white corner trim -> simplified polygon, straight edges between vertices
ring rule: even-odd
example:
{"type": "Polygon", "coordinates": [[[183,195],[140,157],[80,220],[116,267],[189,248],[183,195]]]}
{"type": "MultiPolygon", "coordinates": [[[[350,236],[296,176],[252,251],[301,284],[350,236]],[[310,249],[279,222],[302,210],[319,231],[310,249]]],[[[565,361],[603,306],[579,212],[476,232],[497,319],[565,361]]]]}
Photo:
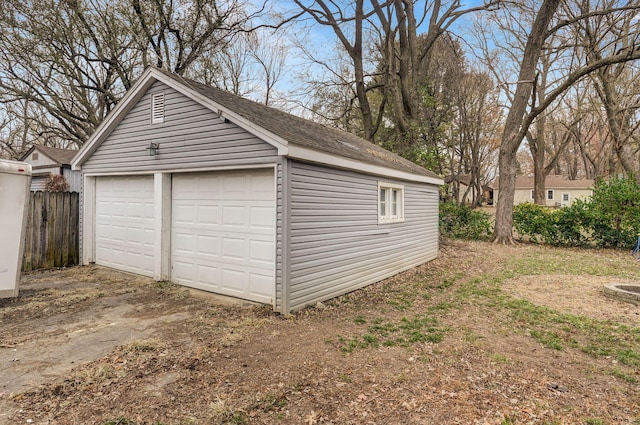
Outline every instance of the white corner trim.
{"type": "Polygon", "coordinates": [[[153,278],[157,281],[170,280],[170,257],[171,235],[171,212],[172,200],[171,187],[172,175],[168,173],[158,172],[154,174],[154,269],[153,278]]]}
{"type": "Polygon", "coordinates": [[[366,163],[339,156],[302,147],[296,146],[289,146],[289,158],[298,159],[346,169],[354,170],[385,177],[390,177],[409,181],[432,184],[439,186],[445,184],[443,179],[419,175],[390,168],[366,163]]]}
{"type": "Polygon", "coordinates": [[[82,254],[81,265],[87,265],[95,261],[95,231],[96,209],[96,184],[95,177],[89,176],[84,176],[83,190],[81,196],[83,196],[83,210],[82,221],[79,226],[82,226],[82,254]]]}

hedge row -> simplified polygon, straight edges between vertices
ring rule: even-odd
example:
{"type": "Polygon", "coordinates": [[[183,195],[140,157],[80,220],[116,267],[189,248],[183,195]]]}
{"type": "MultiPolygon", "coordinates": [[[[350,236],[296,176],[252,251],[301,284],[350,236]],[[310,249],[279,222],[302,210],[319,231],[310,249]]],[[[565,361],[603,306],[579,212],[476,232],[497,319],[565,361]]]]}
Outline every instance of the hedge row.
{"type": "Polygon", "coordinates": [[[575,246],[629,249],[634,246],[640,231],[640,186],[634,177],[604,181],[598,181],[595,186],[593,196],[585,200],[575,200],[571,206],[559,209],[553,209],[528,203],[517,205],[514,209],[513,221],[516,232],[522,236],[526,236],[533,242],[539,242],[559,246],[575,246]]]}
{"type": "MultiPolygon", "coordinates": [[[[601,180],[596,183],[593,194],[589,199],[575,199],[571,206],[558,209],[528,203],[515,205],[513,219],[514,229],[519,237],[528,239],[532,242],[560,246],[600,247],[604,248],[631,249],[640,235],[640,186],[634,177],[621,179],[601,180]]],[[[440,203],[440,232],[446,237],[463,239],[486,240],[492,237],[493,220],[489,214],[452,202],[440,203]]]]}

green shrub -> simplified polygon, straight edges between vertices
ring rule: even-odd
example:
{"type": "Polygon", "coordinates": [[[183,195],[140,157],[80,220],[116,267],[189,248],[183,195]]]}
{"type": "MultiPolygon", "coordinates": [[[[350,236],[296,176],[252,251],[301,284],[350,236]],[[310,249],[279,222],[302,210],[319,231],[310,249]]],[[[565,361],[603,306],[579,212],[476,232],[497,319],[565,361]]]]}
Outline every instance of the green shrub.
{"type": "Polygon", "coordinates": [[[623,179],[612,179],[608,181],[599,181],[594,188],[593,196],[586,200],[577,199],[569,207],[554,209],[529,203],[521,204],[514,207],[513,220],[514,228],[519,235],[528,237],[534,243],[542,242],[547,244],[559,246],[591,246],[624,249],[631,249],[634,245],[640,229],[640,186],[634,177],[623,179]]]}
{"type": "Polygon", "coordinates": [[[553,221],[555,229],[553,245],[566,246],[583,247],[591,245],[592,235],[591,226],[592,216],[589,210],[589,203],[579,199],[575,199],[571,206],[558,209],[552,212],[554,219],[553,221]]]}
{"type": "Polygon", "coordinates": [[[440,205],[440,228],[441,234],[451,238],[455,238],[475,240],[486,240],[491,237],[492,231],[491,216],[484,212],[472,209],[470,207],[452,202],[442,202],[440,205]]]}
{"type": "Polygon", "coordinates": [[[548,243],[548,234],[551,228],[551,212],[548,207],[526,202],[528,203],[519,204],[514,207],[513,218],[513,224],[516,231],[519,235],[527,235],[532,242],[537,243],[541,240],[548,243]]]}
{"type": "Polygon", "coordinates": [[[628,248],[633,246],[640,231],[640,186],[635,178],[631,177],[622,179],[616,178],[606,181],[597,181],[589,208],[592,220],[590,224],[593,231],[596,246],[611,248],[628,248]]]}

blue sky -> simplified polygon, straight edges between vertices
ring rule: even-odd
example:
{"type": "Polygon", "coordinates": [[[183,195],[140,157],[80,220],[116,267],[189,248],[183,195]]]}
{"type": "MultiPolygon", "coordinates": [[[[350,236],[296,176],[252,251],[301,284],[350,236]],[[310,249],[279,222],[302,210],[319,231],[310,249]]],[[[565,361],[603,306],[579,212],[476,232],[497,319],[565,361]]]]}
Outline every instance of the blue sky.
{"type": "MultiPolygon", "coordinates": [[[[330,27],[318,24],[310,17],[306,17],[304,21],[292,24],[292,30],[297,38],[303,38],[305,47],[318,59],[328,61],[334,58],[340,42],[330,27]]],[[[287,59],[288,70],[282,81],[278,84],[277,88],[282,91],[287,91],[301,94],[302,89],[298,87],[300,73],[310,73],[321,81],[325,72],[320,65],[314,64],[298,49],[291,47],[287,59]]],[[[462,17],[451,26],[450,31],[460,36],[470,27],[473,17],[469,15],[462,17]]],[[[300,11],[292,1],[274,1],[271,6],[276,10],[290,13],[300,11]]],[[[478,0],[470,0],[461,2],[461,8],[475,7],[484,3],[478,0]]],[[[417,2],[415,10],[420,11],[425,2],[417,2]]],[[[425,32],[428,20],[421,26],[425,32]]],[[[352,5],[351,1],[342,3],[352,5]]],[[[306,3],[311,5],[311,0],[306,3]]],[[[444,9],[450,2],[443,6],[444,9]]]]}

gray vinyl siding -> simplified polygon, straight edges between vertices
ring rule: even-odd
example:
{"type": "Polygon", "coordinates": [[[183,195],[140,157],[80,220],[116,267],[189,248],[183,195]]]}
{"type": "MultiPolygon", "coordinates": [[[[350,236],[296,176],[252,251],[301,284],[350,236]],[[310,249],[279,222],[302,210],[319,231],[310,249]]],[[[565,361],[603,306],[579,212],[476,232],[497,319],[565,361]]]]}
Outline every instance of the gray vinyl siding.
{"type": "Polygon", "coordinates": [[[163,84],[156,82],[145,94],[100,146],[82,166],[83,172],[99,173],[120,172],[155,172],[165,170],[252,165],[278,162],[277,149],[230,122],[226,122],[209,109],[163,84]],[[151,124],[151,95],[161,91],[165,92],[165,117],[163,123],[151,124]],[[148,157],[146,149],[150,142],[160,143],[160,155],[148,157]]]}
{"type": "Polygon", "coordinates": [[[82,176],[81,172],[72,170],[68,168],[63,168],[63,174],[66,180],[69,185],[69,192],[80,192],[81,188],[81,184],[82,176]]]}
{"type": "Polygon", "coordinates": [[[290,274],[289,301],[291,310],[296,310],[319,301],[329,299],[376,282],[435,258],[438,254],[438,186],[387,179],[292,161],[290,172],[290,274]],[[405,221],[401,223],[378,224],[378,181],[404,185],[404,199],[405,221]]]}

